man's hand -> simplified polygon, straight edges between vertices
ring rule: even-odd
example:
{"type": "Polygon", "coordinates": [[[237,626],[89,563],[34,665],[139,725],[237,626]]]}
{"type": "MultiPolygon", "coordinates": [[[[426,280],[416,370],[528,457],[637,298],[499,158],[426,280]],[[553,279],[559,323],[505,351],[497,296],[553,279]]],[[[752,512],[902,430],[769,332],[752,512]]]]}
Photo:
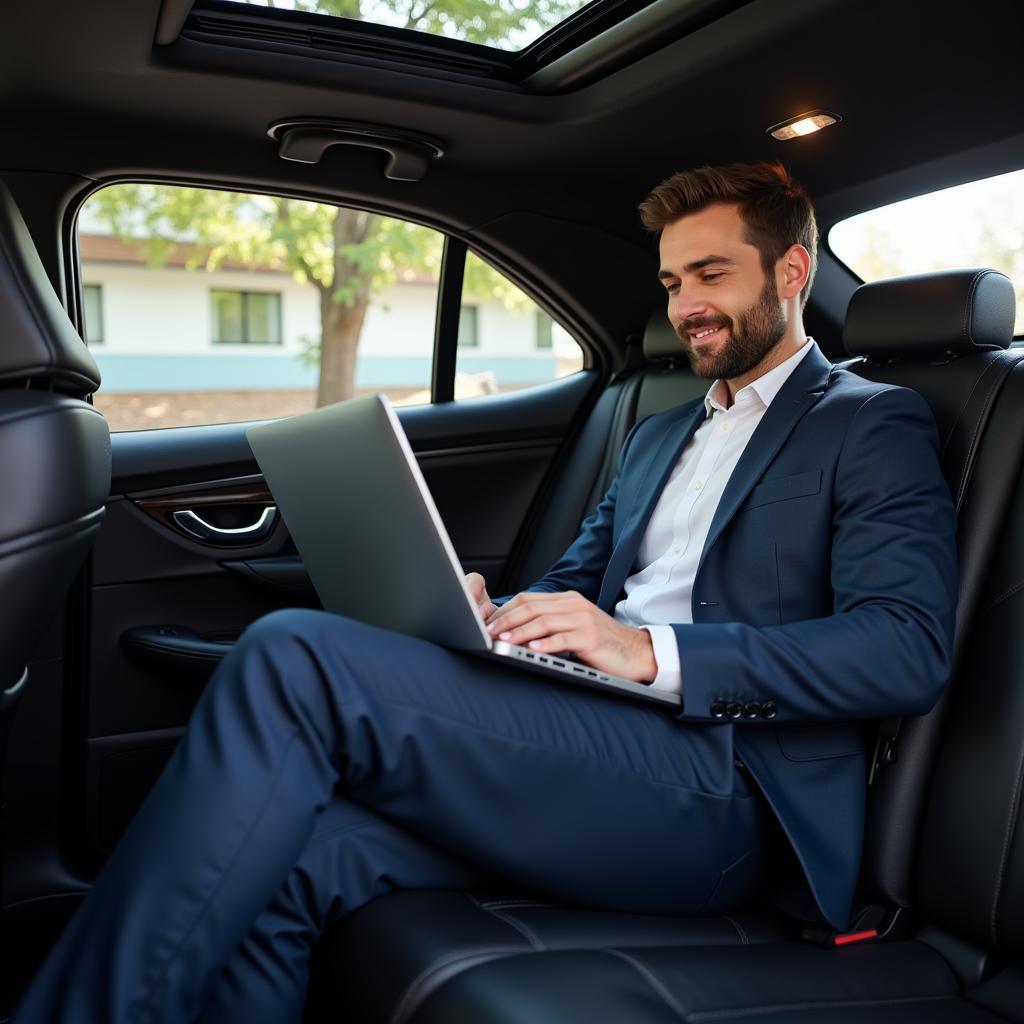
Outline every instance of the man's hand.
{"type": "Polygon", "coordinates": [[[483,618],[486,623],[497,610],[486,591],[485,579],[480,573],[467,573],[465,579],[471,595],[476,603],[483,618]]]}
{"type": "Polygon", "coordinates": [[[525,646],[543,653],[571,652],[594,668],[624,678],[647,683],[654,681],[657,671],[650,634],[645,630],[624,626],[576,592],[548,594],[523,592],[499,608],[487,627],[493,638],[525,646]]]}

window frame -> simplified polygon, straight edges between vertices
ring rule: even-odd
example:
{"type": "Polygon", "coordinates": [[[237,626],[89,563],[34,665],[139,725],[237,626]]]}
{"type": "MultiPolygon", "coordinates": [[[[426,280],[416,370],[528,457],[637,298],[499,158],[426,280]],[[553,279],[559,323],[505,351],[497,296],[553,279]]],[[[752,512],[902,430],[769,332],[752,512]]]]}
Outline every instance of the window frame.
{"type": "MultiPolygon", "coordinates": [[[[412,216],[368,203],[360,203],[323,192],[268,188],[264,184],[235,178],[229,181],[145,174],[120,175],[94,179],[73,196],[65,208],[61,232],[62,250],[66,257],[63,270],[72,318],[84,339],[84,314],[81,263],[78,241],[78,222],[81,209],[91,196],[105,188],[120,184],[147,184],[243,192],[369,211],[385,216],[399,216],[408,221],[439,232],[444,239],[435,308],[435,322],[430,383],[430,406],[454,403],[457,340],[466,253],[469,248],[463,233],[442,221],[412,216]]],[[[568,333],[579,347],[582,355],[582,370],[604,370],[607,358],[568,311],[553,311],[550,296],[538,297],[538,285],[523,268],[509,265],[506,260],[475,244],[474,253],[521,290],[568,333]]]]}

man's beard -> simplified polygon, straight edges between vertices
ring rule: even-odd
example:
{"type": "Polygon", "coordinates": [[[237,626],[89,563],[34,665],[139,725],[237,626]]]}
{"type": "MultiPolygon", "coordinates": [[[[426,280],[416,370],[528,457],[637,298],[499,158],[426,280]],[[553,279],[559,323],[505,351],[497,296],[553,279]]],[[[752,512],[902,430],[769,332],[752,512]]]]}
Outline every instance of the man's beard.
{"type": "Polygon", "coordinates": [[[783,337],[787,326],[771,275],[766,274],[764,286],[757,302],[739,314],[735,322],[728,316],[694,318],[681,322],[676,329],[694,373],[698,376],[710,379],[735,379],[743,376],[755,368],[783,337]],[[707,327],[724,327],[730,335],[724,346],[715,354],[710,353],[700,354],[692,343],[689,334],[707,327]]]}

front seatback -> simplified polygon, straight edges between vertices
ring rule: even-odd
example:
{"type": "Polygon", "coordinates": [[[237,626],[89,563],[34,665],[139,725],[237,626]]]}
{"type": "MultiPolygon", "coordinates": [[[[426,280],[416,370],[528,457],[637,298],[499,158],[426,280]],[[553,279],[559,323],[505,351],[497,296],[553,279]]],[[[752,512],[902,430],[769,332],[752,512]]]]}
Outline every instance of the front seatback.
{"type": "Polygon", "coordinates": [[[8,191],[0,184],[0,487],[0,591],[4,596],[3,614],[0,618],[0,714],[13,703],[25,682],[29,655],[51,619],[99,529],[110,480],[110,443],[106,420],[83,399],[99,386],[99,370],[68,318],[49,281],[21,215],[8,191]]]}
{"type": "MultiPolygon", "coordinates": [[[[913,388],[927,400],[938,426],[941,464],[956,505],[958,521],[959,600],[953,663],[954,678],[977,613],[978,604],[1024,454],[1024,351],[1006,349],[1012,339],[1015,300],[1011,282],[1000,272],[981,269],[924,274],[863,285],[853,296],[847,314],[843,343],[856,360],[846,367],[871,380],[913,388]]],[[[860,893],[868,901],[907,906],[913,902],[913,865],[919,839],[925,798],[951,687],[930,715],[904,720],[898,741],[896,763],[879,767],[869,796],[860,893]]]]}

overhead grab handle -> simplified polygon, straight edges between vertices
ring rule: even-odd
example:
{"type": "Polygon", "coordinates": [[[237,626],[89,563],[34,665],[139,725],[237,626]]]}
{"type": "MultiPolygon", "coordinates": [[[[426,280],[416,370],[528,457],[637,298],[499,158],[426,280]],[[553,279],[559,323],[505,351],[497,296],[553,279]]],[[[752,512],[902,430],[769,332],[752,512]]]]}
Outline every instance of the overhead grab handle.
{"type": "Polygon", "coordinates": [[[444,154],[443,146],[437,139],[366,123],[328,120],[303,119],[275,122],[268,130],[268,135],[279,143],[278,154],[282,159],[311,164],[318,163],[327,149],[335,144],[383,150],[389,157],[384,170],[386,179],[402,181],[420,181],[432,163],[444,154]]]}

